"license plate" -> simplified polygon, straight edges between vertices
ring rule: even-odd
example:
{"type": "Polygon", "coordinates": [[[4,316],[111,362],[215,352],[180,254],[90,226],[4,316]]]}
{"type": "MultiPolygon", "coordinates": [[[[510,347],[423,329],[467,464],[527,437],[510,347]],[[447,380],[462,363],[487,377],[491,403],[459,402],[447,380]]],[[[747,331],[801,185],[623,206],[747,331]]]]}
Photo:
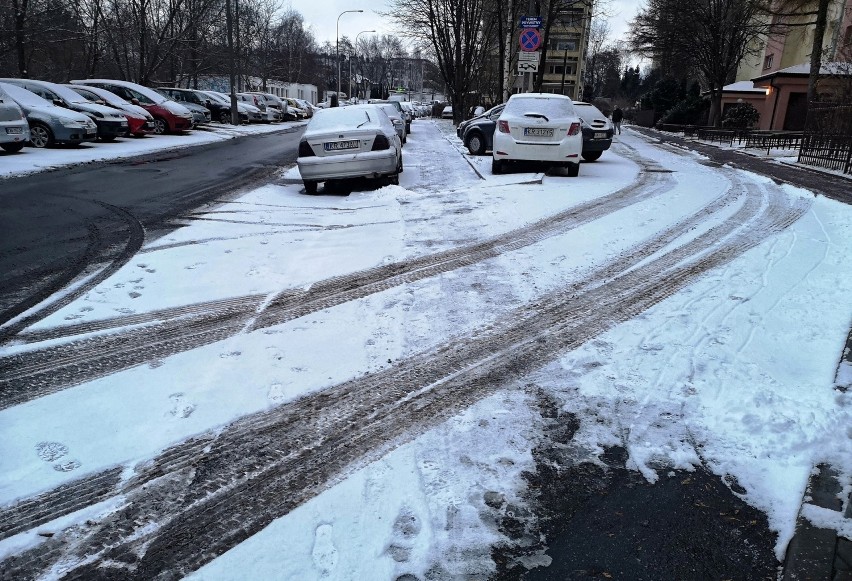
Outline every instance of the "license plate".
{"type": "Polygon", "coordinates": [[[23,132],[22,128],[18,127],[14,127],[10,128],[6,128],[6,133],[9,134],[22,134],[23,132]]]}
{"type": "Polygon", "coordinates": [[[95,135],[97,132],[97,130],[95,129],[87,129],[86,131],[86,135],[95,135]]]}
{"type": "Polygon", "coordinates": [[[553,137],[553,128],[524,128],[524,135],[526,136],[549,137],[553,137]]]}
{"type": "Polygon", "coordinates": [[[595,133],[594,135],[594,139],[605,139],[607,136],[607,134],[605,133],[595,133]]]}
{"type": "Polygon", "coordinates": [[[127,121],[124,121],[120,122],[120,124],[121,127],[126,127],[128,126],[128,122],[127,121]]]}
{"type": "Polygon", "coordinates": [[[334,151],[351,149],[355,149],[359,147],[359,140],[348,140],[350,141],[330,142],[324,144],[324,149],[327,151],[334,151]]]}

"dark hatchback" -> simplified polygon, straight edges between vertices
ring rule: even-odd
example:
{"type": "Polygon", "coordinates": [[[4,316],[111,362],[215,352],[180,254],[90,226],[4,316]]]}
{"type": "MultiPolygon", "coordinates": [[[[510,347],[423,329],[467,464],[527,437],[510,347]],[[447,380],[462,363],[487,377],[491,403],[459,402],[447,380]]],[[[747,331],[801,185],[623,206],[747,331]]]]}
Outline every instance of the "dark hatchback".
{"type": "Polygon", "coordinates": [[[503,103],[492,108],[480,115],[460,123],[457,129],[457,133],[472,155],[484,155],[487,151],[492,149],[493,143],[493,137],[496,126],[496,122],[505,107],[503,103]]]}
{"type": "Polygon", "coordinates": [[[573,105],[582,122],[583,143],[582,156],[584,160],[592,162],[600,158],[603,152],[611,147],[613,135],[613,127],[611,121],[595,106],[586,102],[575,101],[573,105]]]}
{"type": "Polygon", "coordinates": [[[226,105],[218,101],[214,100],[199,90],[169,87],[155,88],[156,91],[177,102],[183,104],[193,104],[207,108],[210,112],[211,118],[222,123],[230,123],[231,116],[230,109],[230,104],[226,105]]]}

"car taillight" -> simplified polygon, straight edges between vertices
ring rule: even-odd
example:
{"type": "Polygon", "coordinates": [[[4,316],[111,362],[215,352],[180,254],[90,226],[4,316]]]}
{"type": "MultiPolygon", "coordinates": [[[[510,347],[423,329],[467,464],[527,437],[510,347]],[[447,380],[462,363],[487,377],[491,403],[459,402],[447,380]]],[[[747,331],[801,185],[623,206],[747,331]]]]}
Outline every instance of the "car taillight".
{"type": "Polygon", "coordinates": [[[502,133],[510,133],[508,122],[504,120],[499,120],[498,123],[498,130],[502,133]]]}
{"type": "Polygon", "coordinates": [[[386,136],[382,134],[377,134],[372,147],[371,151],[386,150],[390,148],[390,143],[386,136]]]}
{"type": "Polygon", "coordinates": [[[567,135],[572,136],[576,135],[580,132],[581,124],[577,122],[573,122],[575,123],[572,123],[568,130],[568,131],[567,135]]]}
{"type": "Polygon", "coordinates": [[[313,150],[307,141],[304,140],[299,143],[298,156],[301,157],[307,157],[316,156],[313,150]]]}

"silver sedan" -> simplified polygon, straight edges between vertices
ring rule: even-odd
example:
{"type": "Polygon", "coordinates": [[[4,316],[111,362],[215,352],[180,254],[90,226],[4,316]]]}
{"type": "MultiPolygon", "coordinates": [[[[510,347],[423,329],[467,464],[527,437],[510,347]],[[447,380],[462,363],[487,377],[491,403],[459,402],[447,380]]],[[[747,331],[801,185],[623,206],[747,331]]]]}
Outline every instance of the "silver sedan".
{"type": "Polygon", "coordinates": [[[310,121],[300,142],[297,162],[306,192],[310,194],[316,193],[319,182],[335,179],[360,178],[388,179],[392,184],[398,184],[398,176],[403,170],[401,141],[387,114],[377,107],[369,105],[354,106],[324,109],[316,113],[310,121]]]}

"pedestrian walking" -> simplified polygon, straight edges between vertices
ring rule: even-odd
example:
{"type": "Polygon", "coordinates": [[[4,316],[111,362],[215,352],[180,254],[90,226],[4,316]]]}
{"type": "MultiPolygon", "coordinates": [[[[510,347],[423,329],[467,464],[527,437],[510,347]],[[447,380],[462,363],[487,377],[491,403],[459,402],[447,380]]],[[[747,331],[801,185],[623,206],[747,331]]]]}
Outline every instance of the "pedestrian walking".
{"type": "Polygon", "coordinates": [[[621,134],[621,123],[623,119],[623,112],[617,105],[612,114],[612,120],[614,127],[614,129],[617,134],[621,134]]]}

